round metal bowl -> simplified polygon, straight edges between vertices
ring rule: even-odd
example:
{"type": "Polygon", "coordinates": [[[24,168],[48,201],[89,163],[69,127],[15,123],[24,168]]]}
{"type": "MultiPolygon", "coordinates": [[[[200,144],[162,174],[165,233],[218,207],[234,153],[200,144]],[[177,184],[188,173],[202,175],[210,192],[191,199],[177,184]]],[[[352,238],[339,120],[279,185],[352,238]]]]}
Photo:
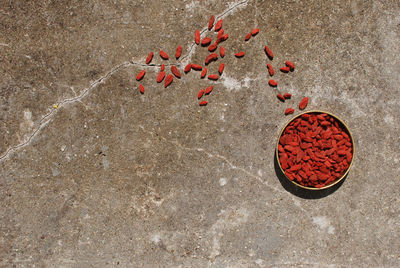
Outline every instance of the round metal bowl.
{"type": "Polygon", "coordinates": [[[331,187],[337,184],[345,178],[350,170],[352,166],[354,160],[355,154],[355,145],[354,140],[349,128],[340,118],[333,114],[325,111],[316,110],[313,110],[309,111],[303,112],[297,115],[288,121],[281,130],[279,135],[278,138],[276,146],[276,158],[280,169],[286,179],[290,181],[297,186],[308,190],[323,190],[331,187]],[[352,158],[350,164],[349,162],[349,166],[343,175],[338,179],[337,179],[330,184],[320,188],[305,186],[298,183],[293,180],[291,180],[286,176],[285,172],[281,166],[278,151],[278,147],[280,139],[283,133],[286,128],[290,123],[304,114],[311,114],[314,113],[324,113],[329,115],[335,119],[342,124],[343,127],[347,132],[351,140],[352,146],[352,158]]]}

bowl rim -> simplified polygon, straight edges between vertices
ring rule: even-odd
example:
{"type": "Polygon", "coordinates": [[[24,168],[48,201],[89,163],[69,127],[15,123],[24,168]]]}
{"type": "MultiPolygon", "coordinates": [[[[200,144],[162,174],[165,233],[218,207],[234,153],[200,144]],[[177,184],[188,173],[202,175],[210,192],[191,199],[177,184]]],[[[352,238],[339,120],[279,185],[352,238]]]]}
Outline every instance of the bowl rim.
{"type": "Polygon", "coordinates": [[[321,110],[308,110],[310,111],[305,111],[298,114],[290,119],[282,128],[278,136],[276,147],[275,152],[276,150],[276,157],[279,167],[285,178],[297,186],[308,190],[324,190],[329,188],[337,184],[345,178],[349,172],[353,164],[355,156],[355,145],[354,141],[353,136],[348,126],[342,119],[335,115],[329,112],[321,110]],[[281,136],[283,132],[290,123],[299,117],[304,114],[308,114],[309,113],[323,113],[327,114],[331,116],[340,122],[345,128],[349,134],[351,140],[353,152],[352,153],[352,159],[346,171],[340,178],[336,180],[332,183],[323,187],[319,188],[304,186],[298,183],[293,180],[290,180],[286,175],[281,165],[279,160],[278,147],[280,139],[281,136]]]}

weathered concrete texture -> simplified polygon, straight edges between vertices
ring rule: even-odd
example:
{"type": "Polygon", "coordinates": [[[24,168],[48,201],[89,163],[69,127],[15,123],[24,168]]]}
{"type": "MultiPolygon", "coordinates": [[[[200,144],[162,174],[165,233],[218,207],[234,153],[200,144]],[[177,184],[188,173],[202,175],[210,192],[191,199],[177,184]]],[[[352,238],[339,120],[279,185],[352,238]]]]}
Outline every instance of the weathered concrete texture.
{"type": "Polygon", "coordinates": [[[101,267],[288,267],[400,267],[399,129],[400,117],[400,6],[398,1],[182,1],[0,1],[0,259],[1,266],[101,267]],[[282,185],[274,168],[274,150],[278,132],[289,118],[282,115],[287,107],[296,107],[303,96],[310,96],[309,109],[322,109],[338,115],[350,126],[356,142],[355,163],[347,179],[336,191],[320,196],[289,191],[282,185]],[[220,81],[199,80],[200,72],[192,71],[166,89],[154,81],[161,63],[178,64],[181,71],[188,62],[202,63],[209,51],[193,44],[195,29],[215,38],[206,28],[211,13],[224,19],[223,27],[230,38],[223,44],[227,51],[225,58],[209,65],[209,73],[216,73],[220,62],[227,64],[220,81]],[[288,59],[296,63],[296,70],[288,75],[277,72],[278,89],[267,86],[266,56],[262,49],[267,43],[274,52],[273,66],[277,69],[288,59]],[[215,85],[207,107],[198,107],[197,90],[211,84],[215,85]],[[147,72],[142,84],[147,88],[145,94],[140,96],[136,74],[144,68],[147,72]],[[293,93],[293,99],[282,104],[276,98],[277,91],[293,93]],[[255,25],[262,29],[258,35],[245,44],[244,37],[255,25]],[[157,52],[150,67],[143,65],[149,51],[157,52]],[[170,54],[170,61],[161,61],[158,52],[161,48],[170,54]],[[174,56],[177,45],[183,46],[183,55],[177,62],[174,56]],[[236,59],[233,54],[242,50],[246,52],[244,59],[236,59]]]}

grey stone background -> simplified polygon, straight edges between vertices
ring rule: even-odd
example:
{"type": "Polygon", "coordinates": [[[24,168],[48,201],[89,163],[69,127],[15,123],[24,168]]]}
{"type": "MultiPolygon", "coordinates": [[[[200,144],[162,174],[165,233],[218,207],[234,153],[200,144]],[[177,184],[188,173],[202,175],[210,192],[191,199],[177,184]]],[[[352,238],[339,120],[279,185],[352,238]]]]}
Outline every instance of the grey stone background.
{"type": "Polygon", "coordinates": [[[0,265],[6,267],[350,267],[400,267],[399,171],[400,75],[400,1],[281,1],[31,1],[3,1],[0,7],[0,265]],[[290,119],[283,114],[287,107],[296,107],[303,96],[311,97],[307,109],[322,109],[338,115],[349,125],[356,141],[355,161],[348,177],[341,186],[323,196],[302,195],[283,186],[274,168],[274,149],[280,129],[290,119]],[[178,64],[181,71],[187,62],[202,63],[208,51],[193,44],[195,29],[204,30],[203,35],[216,36],[205,29],[211,13],[224,20],[223,27],[230,38],[223,44],[228,52],[225,58],[209,65],[209,73],[215,72],[222,61],[226,64],[225,72],[217,83],[199,79],[200,73],[192,71],[166,89],[154,81],[161,63],[178,64]],[[263,48],[267,43],[274,52],[273,66],[277,69],[288,59],[296,63],[296,70],[288,75],[277,72],[278,89],[267,86],[266,58],[263,48]],[[211,84],[215,85],[207,107],[198,107],[197,90],[211,84]],[[147,92],[140,96],[136,74],[143,69],[148,71],[143,81],[147,92]],[[276,98],[277,91],[293,93],[293,99],[282,104],[276,98]],[[257,25],[261,30],[256,37],[245,43],[244,35],[257,25]],[[149,51],[155,51],[154,66],[142,66],[149,51]],[[183,46],[183,55],[178,62],[174,57],[177,44],[183,46]],[[161,48],[172,57],[168,62],[161,60],[158,53],[161,48]],[[244,59],[237,59],[232,55],[241,50],[246,52],[244,59]]]}

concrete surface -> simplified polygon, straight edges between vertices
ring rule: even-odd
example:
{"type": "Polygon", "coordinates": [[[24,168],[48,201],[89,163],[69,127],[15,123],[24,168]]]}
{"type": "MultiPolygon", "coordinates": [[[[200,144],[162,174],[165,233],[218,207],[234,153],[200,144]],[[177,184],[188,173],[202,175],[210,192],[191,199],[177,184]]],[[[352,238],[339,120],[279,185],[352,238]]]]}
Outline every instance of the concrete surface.
{"type": "Polygon", "coordinates": [[[399,133],[400,113],[400,6],[398,1],[288,1],[173,1],[0,1],[0,106],[0,262],[3,267],[342,267],[400,267],[399,133]],[[334,191],[319,196],[290,190],[279,179],[274,167],[274,149],[278,133],[288,119],[282,114],[287,107],[296,107],[303,96],[310,96],[309,109],[322,109],[337,114],[350,126],[356,141],[357,151],[353,168],[344,183],[334,191]],[[176,45],[183,46],[183,56],[177,63],[180,69],[188,62],[202,63],[208,51],[193,44],[194,30],[199,29],[216,39],[206,28],[211,13],[224,19],[223,27],[230,37],[223,45],[228,50],[225,58],[209,65],[209,73],[216,73],[219,63],[226,63],[225,72],[217,83],[199,79],[200,73],[192,71],[166,89],[154,81],[161,63],[173,64],[176,45]],[[267,86],[265,43],[276,53],[272,64],[278,69],[287,58],[296,63],[297,69],[291,74],[277,73],[278,89],[267,86]],[[207,107],[199,107],[196,96],[199,88],[215,84],[207,107]],[[148,71],[143,81],[147,91],[141,96],[135,76],[142,69],[148,71]],[[283,104],[276,99],[276,91],[293,92],[293,99],[283,104]],[[256,25],[262,30],[246,44],[242,39],[256,25]],[[157,52],[151,66],[142,66],[149,51],[157,52]],[[161,61],[158,52],[162,48],[172,57],[169,61],[161,61]],[[243,59],[237,59],[232,55],[242,49],[247,53],[243,59]]]}

